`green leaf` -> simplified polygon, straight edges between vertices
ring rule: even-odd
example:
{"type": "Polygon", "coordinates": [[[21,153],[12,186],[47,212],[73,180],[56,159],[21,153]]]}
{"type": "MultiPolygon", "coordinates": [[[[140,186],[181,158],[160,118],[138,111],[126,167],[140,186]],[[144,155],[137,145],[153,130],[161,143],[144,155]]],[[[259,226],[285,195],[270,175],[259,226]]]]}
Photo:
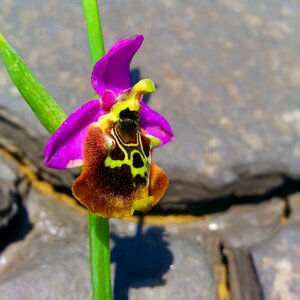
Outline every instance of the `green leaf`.
{"type": "Polygon", "coordinates": [[[52,134],[53,134],[65,119],[66,116],[60,107],[41,83],[36,78],[20,56],[7,41],[0,32],[0,56],[5,66],[10,77],[20,93],[29,105],[44,127],[52,134]]]}

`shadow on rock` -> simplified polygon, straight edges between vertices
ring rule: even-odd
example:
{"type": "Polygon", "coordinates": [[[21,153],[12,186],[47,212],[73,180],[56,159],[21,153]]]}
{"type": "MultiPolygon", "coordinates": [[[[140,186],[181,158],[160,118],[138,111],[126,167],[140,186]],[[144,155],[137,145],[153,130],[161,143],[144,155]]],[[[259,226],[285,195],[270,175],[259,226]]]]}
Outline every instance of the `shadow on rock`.
{"type": "Polygon", "coordinates": [[[10,192],[10,197],[12,197],[17,206],[17,212],[14,216],[5,227],[1,228],[0,233],[0,253],[10,244],[17,241],[24,239],[25,237],[33,227],[29,219],[28,213],[22,201],[22,200],[18,194],[14,192],[10,192]]]}
{"type": "Polygon", "coordinates": [[[169,243],[164,238],[164,229],[161,227],[148,227],[143,233],[143,226],[142,219],[140,219],[135,236],[131,237],[120,237],[115,234],[111,236],[114,242],[114,246],[111,253],[111,262],[116,264],[114,286],[114,300],[128,300],[129,288],[136,288],[162,286],[166,284],[166,280],[163,279],[163,275],[168,272],[170,266],[173,262],[173,256],[168,247],[169,243]]]}

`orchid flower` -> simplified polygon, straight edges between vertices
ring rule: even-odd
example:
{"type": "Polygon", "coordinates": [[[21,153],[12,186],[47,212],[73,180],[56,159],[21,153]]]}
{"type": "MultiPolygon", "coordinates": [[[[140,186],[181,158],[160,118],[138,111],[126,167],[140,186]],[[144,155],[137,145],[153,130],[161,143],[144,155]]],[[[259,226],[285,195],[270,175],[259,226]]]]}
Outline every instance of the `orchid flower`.
{"type": "Polygon", "coordinates": [[[155,90],[154,83],[150,79],[141,80],[131,88],[130,79],[130,63],[134,55],[140,47],[143,41],[143,36],[139,35],[131,38],[124,38],[116,42],[107,54],[95,64],[91,78],[91,82],[95,91],[99,96],[100,100],[93,100],[83,105],[69,116],[49,140],[45,149],[45,164],[49,167],[61,169],[78,167],[82,166],[81,175],[74,181],[72,189],[73,194],[90,212],[106,218],[127,216],[132,215],[135,210],[146,212],[161,199],[168,187],[168,179],[164,171],[152,162],[152,148],[168,143],[173,137],[173,133],[168,121],[142,101],[142,96],[155,90]]]}

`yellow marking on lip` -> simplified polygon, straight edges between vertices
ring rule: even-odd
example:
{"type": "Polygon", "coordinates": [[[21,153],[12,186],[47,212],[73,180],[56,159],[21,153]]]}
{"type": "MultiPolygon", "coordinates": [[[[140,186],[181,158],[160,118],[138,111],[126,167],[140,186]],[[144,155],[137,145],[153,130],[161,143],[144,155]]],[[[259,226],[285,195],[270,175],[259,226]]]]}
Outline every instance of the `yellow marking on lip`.
{"type": "Polygon", "coordinates": [[[115,136],[115,140],[117,143],[119,147],[124,154],[125,158],[122,160],[115,160],[110,157],[110,155],[107,156],[104,163],[106,168],[107,167],[114,168],[124,166],[122,165],[127,165],[130,167],[132,176],[135,177],[139,175],[144,178],[146,178],[146,174],[148,170],[147,165],[147,158],[142,148],[142,146],[141,137],[139,131],[137,134],[137,143],[135,144],[125,144],[121,141],[120,137],[115,135],[115,132],[112,132],[113,136],[115,136]],[[133,162],[133,156],[136,152],[137,153],[139,154],[143,162],[143,166],[138,168],[134,167],[133,162]],[[139,144],[141,149],[134,149],[129,152],[131,153],[128,153],[124,147],[125,146],[138,146],[139,144]]]}
{"type": "Polygon", "coordinates": [[[127,143],[129,144],[124,143],[116,128],[117,127],[116,125],[114,130],[112,130],[112,135],[117,137],[118,141],[125,146],[129,146],[129,147],[133,146],[131,147],[137,146],[139,145],[139,141],[137,137],[136,142],[137,143],[127,143]]]}

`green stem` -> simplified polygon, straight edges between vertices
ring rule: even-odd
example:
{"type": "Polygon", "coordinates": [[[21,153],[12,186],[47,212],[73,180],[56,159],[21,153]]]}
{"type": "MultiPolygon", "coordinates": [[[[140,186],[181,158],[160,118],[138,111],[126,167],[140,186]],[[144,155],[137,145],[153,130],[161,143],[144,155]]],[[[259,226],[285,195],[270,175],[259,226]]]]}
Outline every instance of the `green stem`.
{"type": "Polygon", "coordinates": [[[90,52],[91,62],[92,66],[102,57],[104,56],[105,52],[103,36],[102,31],[100,15],[98,9],[98,5],[96,0],[82,0],[82,4],[83,6],[88,37],[90,52]]]}
{"type": "MultiPolygon", "coordinates": [[[[93,300],[108,300],[112,299],[110,267],[110,249],[109,244],[110,240],[109,227],[109,220],[89,213],[89,228],[90,250],[90,260],[91,276],[93,300]]],[[[82,0],[88,36],[90,50],[91,62],[92,66],[102,57],[104,56],[105,52],[100,18],[97,1],[95,0],[82,0]]]]}
{"type": "Polygon", "coordinates": [[[110,278],[110,254],[109,243],[110,239],[109,230],[109,220],[90,213],[89,214],[89,227],[90,249],[90,260],[91,276],[93,299],[96,300],[108,300],[112,299],[111,285],[110,278]]]}

